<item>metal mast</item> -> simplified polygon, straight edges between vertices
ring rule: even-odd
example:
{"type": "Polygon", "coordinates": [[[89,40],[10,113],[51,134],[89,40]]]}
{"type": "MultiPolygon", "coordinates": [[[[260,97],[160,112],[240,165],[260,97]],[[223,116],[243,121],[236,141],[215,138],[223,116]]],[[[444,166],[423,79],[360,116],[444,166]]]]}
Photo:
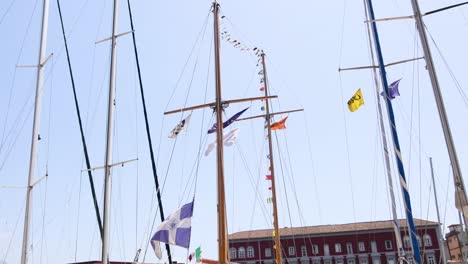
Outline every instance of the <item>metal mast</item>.
{"type": "Polygon", "coordinates": [[[108,106],[107,129],[106,152],[105,165],[104,194],[103,229],[102,254],[101,256],[102,264],[107,264],[109,256],[109,233],[110,211],[111,185],[112,156],[113,136],[114,113],[115,101],[115,84],[116,62],[117,27],[118,17],[118,0],[114,0],[113,17],[113,26],[111,40],[111,61],[110,70],[109,89],[108,106]]]}
{"type": "Polygon", "coordinates": [[[413,10],[419,35],[423,50],[426,63],[426,67],[429,73],[435,99],[439,114],[451,164],[453,172],[454,181],[456,192],[455,196],[456,204],[458,204],[457,208],[463,215],[466,230],[468,218],[467,216],[468,212],[464,212],[464,207],[468,205],[467,202],[468,201],[463,180],[461,171],[448,121],[446,112],[442,97],[438,80],[433,61],[426,33],[419,6],[417,0],[411,0],[413,10]]]}
{"type": "Polygon", "coordinates": [[[27,264],[28,260],[29,236],[29,228],[31,215],[32,191],[34,184],[34,176],[36,167],[37,155],[37,144],[40,139],[39,135],[40,121],[40,116],[42,100],[41,101],[42,96],[44,77],[44,66],[46,62],[45,54],[46,50],[46,45],[48,26],[49,0],[44,0],[43,5],[41,35],[39,54],[37,69],[36,92],[32,135],[30,156],[29,171],[27,190],[26,198],[25,215],[21,260],[21,264],[27,264]]]}
{"type": "MultiPolygon", "coordinates": [[[[275,246],[276,264],[282,264],[281,247],[279,228],[278,220],[277,203],[276,195],[275,178],[275,174],[273,154],[272,138],[271,125],[271,121],[269,100],[267,98],[266,103],[266,115],[265,115],[268,134],[269,150],[269,158],[271,174],[272,190],[273,215],[274,219],[274,225],[275,237],[274,235],[275,242],[275,246]]],[[[262,50],[261,57],[262,65],[263,69],[265,93],[265,97],[269,96],[268,95],[268,81],[265,62],[265,55],[262,50]]]]}
{"type": "Polygon", "coordinates": [[[217,175],[218,177],[217,182],[218,204],[218,253],[219,263],[224,264],[228,263],[228,257],[227,250],[228,246],[227,235],[226,214],[225,203],[224,174],[223,147],[223,121],[222,116],[223,106],[221,94],[221,85],[220,62],[220,52],[219,29],[219,17],[218,13],[219,9],[219,5],[216,0],[213,4],[214,28],[215,75],[216,91],[216,100],[215,105],[217,130],[216,128],[217,138],[217,175]]]}
{"type": "Polygon", "coordinates": [[[417,264],[422,264],[421,259],[420,252],[416,236],[416,231],[413,218],[410,198],[406,181],[404,168],[403,165],[400,148],[398,135],[396,129],[396,125],[392,105],[389,96],[389,91],[383,57],[381,49],[380,42],[375,21],[375,18],[371,0],[367,0],[367,6],[371,22],[375,46],[379,63],[379,67],[381,75],[381,79],[384,89],[385,99],[387,107],[391,131],[392,139],[394,146],[395,155],[397,162],[401,187],[403,196],[405,203],[405,211],[410,229],[410,233],[414,257],[417,264]]]}
{"type": "Polygon", "coordinates": [[[447,259],[446,258],[444,244],[444,239],[443,241],[441,226],[440,228],[441,222],[439,208],[437,196],[436,187],[434,176],[433,165],[432,161],[432,157],[429,157],[429,159],[431,170],[431,175],[433,186],[434,191],[435,203],[437,215],[440,231],[441,236],[439,238],[439,247],[441,252],[442,264],[445,264],[447,259]]]}
{"type": "MultiPolygon", "coordinates": [[[[127,0],[127,3],[130,21],[132,38],[133,42],[136,63],[139,82],[143,111],[144,115],[145,125],[148,142],[149,149],[154,180],[156,189],[156,194],[157,196],[161,222],[163,222],[165,219],[159,182],[157,173],[156,164],[154,157],[154,153],[153,149],[151,136],[148,118],[146,104],[141,73],[138,52],[136,42],[135,30],[134,29],[133,18],[131,9],[130,0],[127,0]]],[[[164,244],[168,255],[168,260],[170,264],[172,264],[172,258],[169,244],[164,244]]]]}
{"type": "MultiPolygon", "coordinates": [[[[396,209],[396,205],[395,198],[393,182],[391,171],[388,143],[387,142],[387,137],[384,124],[383,117],[380,94],[379,91],[378,75],[377,71],[375,67],[372,68],[375,83],[377,104],[378,108],[379,122],[381,133],[382,140],[385,159],[385,166],[387,174],[387,179],[389,187],[389,191],[391,202],[393,222],[393,227],[398,250],[399,263],[403,264],[405,256],[400,230],[400,226],[396,209]]],[[[371,56],[372,65],[375,65],[374,56],[374,52],[372,48],[372,40],[370,34],[370,28],[369,23],[366,23],[369,40],[369,45],[371,56]]],[[[366,20],[369,20],[368,17],[369,16],[367,8],[365,8],[366,20]]]]}

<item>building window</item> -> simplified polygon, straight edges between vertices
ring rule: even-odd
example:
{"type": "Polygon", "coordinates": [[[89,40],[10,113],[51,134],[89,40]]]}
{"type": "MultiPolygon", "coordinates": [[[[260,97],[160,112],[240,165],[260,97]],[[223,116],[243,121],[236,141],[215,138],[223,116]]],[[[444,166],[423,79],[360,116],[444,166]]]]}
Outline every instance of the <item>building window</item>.
{"type": "Polygon", "coordinates": [[[301,256],[303,257],[307,256],[307,251],[306,246],[301,246],[301,256]]]}
{"type": "Polygon", "coordinates": [[[245,258],[245,249],[244,247],[240,247],[238,250],[238,257],[241,258],[245,258]]]}
{"type": "Polygon", "coordinates": [[[415,264],[415,261],[413,256],[412,255],[408,255],[407,254],[406,259],[408,263],[409,264],[415,264]]]}
{"type": "Polygon", "coordinates": [[[387,264],[395,264],[395,257],[393,256],[387,256],[387,264]]]}
{"type": "Polygon", "coordinates": [[[352,255],[350,254],[354,254],[353,253],[352,243],[348,242],[349,243],[346,243],[347,254],[352,255]]]}
{"type": "MultiPolygon", "coordinates": [[[[320,264],[320,259],[313,259],[312,262],[312,264],[320,264]]],[[[326,261],[325,262],[326,264],[326,261]]]]}
{"type": "Polygon", "coordinates": [[[434,255],[428,255],[427,258],[427,264],[436,264],[435,258],[434,255]]]}
{"type": "Polygon", "coordinates": [[[406,248],[410,248],[411,246],[411,242],[409,236],[404,236],[403,243],[404,241],[404,247],[406,248]]]}
{"type": "Polygon", "coordinates": [[[265,248],[265,257],[271,257],[271,248],[265,248]]]}
{"type": "Polygon", "coordinates": [[[324,255],[326,256],[330,255],[329,246],[328,244],[324,244],[324,255]]]}
{"type": "Polygon", "coordinates": [[[381,262],[380,261],[380,257],[373,257],[372,262],[374,264],[380,264],[381,262]]]}
{"type": "Polygon", "coordinates": [[[288,250],[288,252],[290,256],[294,256],[295,254],[295,247],[289,247],[288,250]]]}
{"type": "Polygon", "coordinates": [[[353,258],[347,258],[347,264],[355,264],[355,259],[353,258]]]}
{"type": "Polygon", "coordinates": [[[230,248],[230,259],[233,259],[237,258],[237,252],[236,248],[230,248]]]}
{"type": "Polygon", "coordinates": [[[332,263],[331,259],[325,259],[324,262],[324,264],[332,264],[332,263]]]}
{"type": "Polygon", "coordinates": [[[377,246],[376,241],[371,241],[371,249],[372,253],[374,253],[379,252],[377,250],[377,246]]]}
{"type": "Polygon", "coordinates": [[[387,250],[391,250],[392,248],[392,241],[390,240],[386,240],[385,243],[385,249],[387,250]]]}
{"type": "Polygon", "coordinates": [[[336,243],[335,246],[335,251],[336,253],[340,253],[341,251],[341,244],[340,243],[336,243]]]}
{"type": "MultiPolygon", "coordinates": [[[[312,253],[315,255],[319,254],[319,248],[317,244],[313,244],[312,247],[312,253]]],[[[328,244],[327,247],[328,249],[328,244]]]]}
{"type": "Polygon", "coordinates": [[[360,257],[359,259],[359,263],[362,264],[368,264],[368,258],[366,257],[360,257]]]}
{"type": "Polygon", "coordinates": [[[423,246],[422,245],[421,240],[421,238],[418,234],[417,238],[417,242],[419,247],[423,246]]]}
{"type": "Polygon", "coordinates": [[[424,246],[430,247],[431,245],[432,247],[432,242],[431,237],[427,234],[426,233],[423,237],[424,242],[424,246]]]}
{"type": "Polygon", "coordinates": [[[364,242],[359,242],[358,244],[359,250],[360,252],[364,252],[365,250],[365,246],[364,242]]]}
{"type": "Polygon", "coordinates": [[[335,260],[335,264],[344,264],[343,260],[340,256],[340,258],[338,258],[335,260]]]}
{"type": "Polygon", "coordinates": [[[250,245],[247,249],[247,257],[249,258],[253,258],[254,256],[254,248],[251,246],[250,245]]]}

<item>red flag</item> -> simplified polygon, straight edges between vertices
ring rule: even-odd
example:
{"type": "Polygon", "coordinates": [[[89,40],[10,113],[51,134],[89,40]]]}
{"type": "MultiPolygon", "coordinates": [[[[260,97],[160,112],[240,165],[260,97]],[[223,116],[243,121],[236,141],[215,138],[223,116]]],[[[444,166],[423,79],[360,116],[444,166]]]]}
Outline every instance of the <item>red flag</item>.
{"type": "Polygon", "coordinates": [[[265,91],[265,87],[260,87],[259,90],[261,91],[265,91]]]}
{"type": "Polygon", "coordinates": [[[270,175],[266,175],[266,180],[272,180],[272,176],[270,175]]]}
{"type": "Polygon", "coordinates": [[[288,117],[286,117],[284,118],[279,121],[274,123],[270,126],[271,130],[277,130],[284,129],[286,128],[285,123],[288,117]]]}
{"type": "Polygon", "coordinates": [[[272,190],[272,187],[269,187],[268,190],[272,190]]]}

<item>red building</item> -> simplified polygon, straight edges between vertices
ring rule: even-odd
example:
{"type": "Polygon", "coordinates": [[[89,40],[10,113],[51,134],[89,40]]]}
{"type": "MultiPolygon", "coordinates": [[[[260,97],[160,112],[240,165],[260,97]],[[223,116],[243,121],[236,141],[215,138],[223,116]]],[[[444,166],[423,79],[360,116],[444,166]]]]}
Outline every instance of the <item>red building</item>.
{"type": "MultiPolygon", "coordinates": [[[[377,221],[375,222],[367,222],[337,225],[331,225],[285,228],[280,229],[283,263],[297,264],[398,264],[398,251],[393,230],[392,221],[377,221]]],[[[273,264],[275,257],[273,246],[273,229],[237,232],[229,235],[229,253],[231,261],[243,264],[273,264]]],[[[432,264],[439,264],[440,252],[439,242],[441,237],[438,223],[419,219],[415,219],[419,245],[421,252],[423,263],[432,264]]],[[[406,220],[400,220],[401,234],[408,263],[414,263],[411,248],[411,242],[406,224],[406,220]]]]}

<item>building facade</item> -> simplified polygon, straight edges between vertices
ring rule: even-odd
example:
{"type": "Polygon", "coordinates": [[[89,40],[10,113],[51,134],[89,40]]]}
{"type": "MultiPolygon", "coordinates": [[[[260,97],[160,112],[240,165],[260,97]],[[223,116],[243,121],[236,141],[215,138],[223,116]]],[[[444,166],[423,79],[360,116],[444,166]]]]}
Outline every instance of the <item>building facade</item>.
{"type": "Polygon", "coordinates": [[[458,224],[448,226],[449,232],[445,236],[447,244],[449,254],[448,258],[452,261],[457,262],[462,262],[466,263],[468,260],[468,242],[466,239],[466,235],[464,235],[463,229],[462,225],[458,224]]]}
{"type": "MultiPolygon", "coordinates": [[[[350,224],[317,226],[286,228],[280,229],[283,263],[294,264],[398,264],[398,251],[391,221],[376,221],[374,222],[354,223],[350,224]]],[[[229,235],[229,251],[230,261],[243,264],[273,264],[275,259],[273,229],[237,232],[229,235]]],[[[441,236],[438,223],[419,219],[415,219],[418,240],[423,262],[427,264],[438,264],[440,259],[440,250],[439,243],[441,236]]],[[[414,263],[411,247],[411,241],[407,228],[401,228],[401,235],[406,256],[406,260],[410,263],[414,263]]],[[[406,221],[400,220],[400,226],[405,226],[406,221]]]]}

